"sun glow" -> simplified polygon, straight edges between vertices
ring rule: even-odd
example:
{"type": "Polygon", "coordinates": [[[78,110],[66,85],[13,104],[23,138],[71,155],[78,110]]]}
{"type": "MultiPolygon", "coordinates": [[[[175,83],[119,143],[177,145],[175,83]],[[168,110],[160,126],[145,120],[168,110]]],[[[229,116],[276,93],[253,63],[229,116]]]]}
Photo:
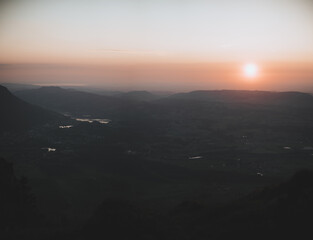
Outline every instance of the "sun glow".
{"type": "Polygon", "coordinates": [[[258,73],[259,70],[257,65],[253,63],[247,63],[249,64],[245,64],[243,69],[244,73],[245,76],[249,78],[253,78],[257,77],[258,73]]]}

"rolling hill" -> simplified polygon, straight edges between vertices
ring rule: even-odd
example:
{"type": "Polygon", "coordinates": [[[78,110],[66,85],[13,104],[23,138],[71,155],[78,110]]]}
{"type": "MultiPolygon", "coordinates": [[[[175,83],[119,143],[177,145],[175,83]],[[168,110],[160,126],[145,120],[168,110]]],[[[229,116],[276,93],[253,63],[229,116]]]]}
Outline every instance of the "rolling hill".
{"type": "Polygon", "coordinates": [[[206,101],[228,103],[243,103],[256,104],[278,106],[311,107],[313,106],[313,96],[309,94],[305,93],[297,92],[281,92],[259,91],[235,90],[213,90],[211,91],[195,91],[187,93],[181,93],[173,95],[169,98],[176,99],[195,100],[202,101],[206,101]]]}
{"type": "Polygon", "coordinates": [[[0,132],[16,130],[25,130],[38,125],[56,121],[61,119],[64,117],[58,114],[27,103],[19,99],[9,92],[7,88],[0,86],[0,132]]]}
{"type": "Polygon", "coordinates": [[[112,110],[123,106],[127,101],[106,96],[85,92],[75,90],[71,89],[65,89],[58,87],[42,87],[38,89],[27,90],[15,92],[15,95],[24,100],[32,104],[38,105],[42,107],[63,113],[69,113],[73,115],[91,115],[101,117],[104,115],[107,116],[112,110]]]}

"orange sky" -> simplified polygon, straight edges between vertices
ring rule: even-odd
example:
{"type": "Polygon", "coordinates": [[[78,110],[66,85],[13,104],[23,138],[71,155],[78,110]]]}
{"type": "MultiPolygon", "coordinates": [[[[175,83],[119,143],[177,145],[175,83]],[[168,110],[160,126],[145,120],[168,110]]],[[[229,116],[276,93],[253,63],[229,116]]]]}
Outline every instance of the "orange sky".
{"type": "Polygon", "coordinates": [[[105,0],[101,1],[65,0],[1,0],[0,9],[0,82],[19,82],[37,84],[76,84],[99,85],[113,89],[183,90],[206,89],[249,89],[313,91],[313,3],[309,0],[240,0],[236,1],[224,0],[215,1],[211,0],[161,0],[157,1],[147,0],[105,0]],[[259,74],[253,79],[246,78],[242,71],[244,64],[254,62],[259,67],[259,74]]]}
{"type": "Polygon", "coordinates": [[[137,89],[181,91],[185,91],[199,89],[248,89],[253,90],[257,89],[281,91],[295,90],[309,92],[313,92],[313,64],[301,63],[261,63],[259,66],[259,72],[257,77],[251,79],[246,77],[243,72],[244,65],[233,62],[227,63],[176,63],[158,64],[154,63],[97,65],[66,65],[62,64],[58,65],[48,64],[12,64],[0,66],[0,78],[5,82],[13,82],[50,85],[81,85],[105,87],[109,89],[122,90],[133,90],[137,89]]]}

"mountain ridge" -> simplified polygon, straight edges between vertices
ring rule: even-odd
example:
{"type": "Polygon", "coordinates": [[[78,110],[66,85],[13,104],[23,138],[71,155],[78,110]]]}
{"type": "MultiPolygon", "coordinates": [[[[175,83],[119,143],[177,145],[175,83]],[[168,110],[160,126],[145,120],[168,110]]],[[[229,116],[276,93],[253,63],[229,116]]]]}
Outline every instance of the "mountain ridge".
{"type": "Polygon", "coordinates": [[[63,116],[51,111],[43,109],[37,106],[34,106],[28,103],[27,103],[13,95],[7,88],[0,85],[0,116],[1,114],[0,123],[0,132],[9,131],[13,131],[26,130],[34,126],[35,126],[60,120],[63,116]]]}
{"type": "Polygon", "coordinates": [[[219,102],[234,102],[243,103],[241,102],[260,104],[288,105],[296,105],[303,104],[307,106],[313,105],[313,95],[306,93],[293,91],[285,92],[262,91],[250,90],[199,90],[186,93],[182,93],[174,94],[168,98],[177,99],[197,100],[219,102]]]}

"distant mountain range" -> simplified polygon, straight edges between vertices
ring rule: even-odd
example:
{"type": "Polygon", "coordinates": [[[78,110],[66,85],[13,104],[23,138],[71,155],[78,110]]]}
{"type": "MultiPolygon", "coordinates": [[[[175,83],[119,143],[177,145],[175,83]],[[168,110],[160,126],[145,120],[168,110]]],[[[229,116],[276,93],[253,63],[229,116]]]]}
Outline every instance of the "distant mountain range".
{"type": "Polygon", "coordinates": [[[280,92],[258,91],[236,90],[215,90],[211,91],[195,91],[187,93],[181,93],[170,96],[174,99],[182,99],[204,101],[220,102],[229,103],[249,103],[253,104],[276,105],[281,105],[301,107],[313,105],[313,96],[310,94],[298,92],[280,92]]]}
{"type": "Polygon", "coordinates": [[[16,97],[8,91],[8,89],[0,85],[0,132],[16,130],[25,130],[31,127],[38,125],[56,121],[61,119],[64,117],[52,111],[42,109],[42,108],[32,105],[23,101],[16,97]]]}
{"type": "Polygon", "coordinates": [[[150,101],[155,100],[161,98],[161,96],[157,95],[147,91],[130,91],[132,92],[121,93],[118,95],[116,96],[119,97],[122,99],[128,100],[145,101],[150,101]]]}
{"type": "Polygon", "coordinates": [[[32,104],[38,105],[42,107],[63,113],[70,113],[74,115],[101,115],[105,112],[109,112],[113,109],[121,107],[124,101],[120,99],[86,92],[70,89],[66,89],[58,87],[40,87],[42,88],[20,91],[15,92],[15,95],[24,100],[32,104]]]}
{"type": "Polygon", "coordinates": [[[41,87],[37,85],[28,84],[14,83],[0,83],[0,85],[1,85],[7,88],[10,92],[14,93],[14,92],[23,90],[27,90],[39,88],[41,87]]]}
{"type": "Polygon", "coordinates": [[[144,91],[137,91],[117,94],[113,96],[107,96],[70,89],[66,89],[58,87],[40,87],[42,88],[19,91],[15,92],[14,94],[25,101],[42,107],[63,113],[67,113],[78,116],[88,115],[92,115],[95,117],[109,117],[115,114],[119,114],[127,111],[132,108],[138,108],[143,104],[159,98],[157,95],[144,91]]]}
{"type": "Polygon", "coordinates": [[[95,118],[108,118],[114,120],[137,119],[139,117],[146,117],[158,119],[161,115],[166,118],[170,116],[174,119],[180,118],[180,112],[187,116],[196,116],[202,118],[215,115],[215,118],[225,118],[226,115],[238,114],[244,110],[247,115],[250,111],[260,110],[264,108],[268,110],[268,115],[273,109],[288,111],[292,108],[295,115],[300,113],[311,118],[313,107],[313,95],[299,92],[279,92],[257,91],[224,90],[208,91],[195,91],[187,93],[180,93],[167,96],[163,96],[144,91],[136,91],[124,93],[120,93],[112,96],[105,96],[92,93],[57,87],[40,87],[42,88],[19,91],[15,92],[14,94],[25,101],[44,108],[62,113],[67,113],[74,116],[91,116],[95,118]],[[237,109],[234,113],[231,109],[237,109]]]}

